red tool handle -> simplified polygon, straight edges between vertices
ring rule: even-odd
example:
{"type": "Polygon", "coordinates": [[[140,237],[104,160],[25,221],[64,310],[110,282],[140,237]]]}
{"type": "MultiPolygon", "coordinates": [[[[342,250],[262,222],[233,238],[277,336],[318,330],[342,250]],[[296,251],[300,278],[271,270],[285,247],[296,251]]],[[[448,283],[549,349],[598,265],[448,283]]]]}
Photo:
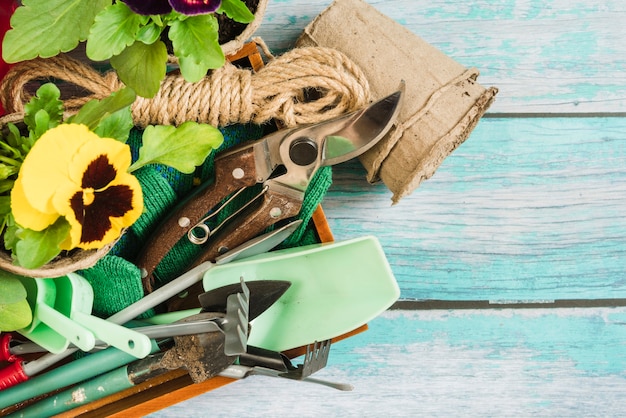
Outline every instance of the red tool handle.
{"type": "Polygon", "coordinates": [[[9,333],[4,333],[0,339],[0,361],[14,362],[18,360],[18,357],[10,352],[10,343],[12,339],[12,335],[9,333]]]}
{"type": "Polygon", "coordinates": [[[17,360],[4,368],[0,370],[0,390],[6,389],[28,380],[28,375],[24,372],[22,360],[18,358],[17,360]]]}

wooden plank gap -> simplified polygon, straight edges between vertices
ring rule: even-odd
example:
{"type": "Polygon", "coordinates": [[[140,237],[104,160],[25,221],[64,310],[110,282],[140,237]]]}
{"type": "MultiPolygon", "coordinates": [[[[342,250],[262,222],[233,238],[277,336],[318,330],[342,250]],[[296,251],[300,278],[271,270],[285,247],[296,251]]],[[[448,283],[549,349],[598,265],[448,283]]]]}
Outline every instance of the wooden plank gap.
{"type": "Polygon", "coordinates": [[[457,309],[461,310],[466,309],[546,309],[569,308],[603,308],[626,307],[626,299],[561,299],[563,300],[505,301],[473,300],[402,300],[398,301],[391,306],[388,310],[448,310],[457,309]]]}
{"type": "Polygon", "coordinates": [[[516,113],[488,112],[482,117],[485,119],[513,119],[536,118],[626,118],[626,112],[542,112],[516,113]]]}

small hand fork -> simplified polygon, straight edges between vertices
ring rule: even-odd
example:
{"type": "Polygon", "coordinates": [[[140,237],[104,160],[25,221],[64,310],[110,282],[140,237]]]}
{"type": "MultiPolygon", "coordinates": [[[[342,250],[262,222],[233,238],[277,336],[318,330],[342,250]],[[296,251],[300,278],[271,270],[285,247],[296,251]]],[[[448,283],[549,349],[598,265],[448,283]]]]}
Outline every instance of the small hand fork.
{"type": "MultiPolygon", "coordinates": [[[[317,341],[312,344],[309,344],[306,348],[306,352],[303,364],[291,369],[285,373],[281,373],[280,376],[296,380],[303,380],[314,373],[325,367],[327,363],[329,355],[331,343],[330,339],[318,343],[317,341]]],[[[294,367],[289,364],[288,366],[294,367]]]]}
{"type": "Polygon", "coordinates": [[[240,364],[236,365],[231,365],[219,374],[222,376],[239,379],[252,375],[259,375],[275,377],[279,377],[319,384],[343,391],[350,391],[354,388],[350,384],[337,383],[309,377],[312,374],[325,367],[328,360],[331,343],[330,339],[320,343],[316,342],[307,346],[304,363],[296,367],[292,363],[284,354],[277,352],[256,348],[248,347],[248,353],[240,356],[240,364]]]}

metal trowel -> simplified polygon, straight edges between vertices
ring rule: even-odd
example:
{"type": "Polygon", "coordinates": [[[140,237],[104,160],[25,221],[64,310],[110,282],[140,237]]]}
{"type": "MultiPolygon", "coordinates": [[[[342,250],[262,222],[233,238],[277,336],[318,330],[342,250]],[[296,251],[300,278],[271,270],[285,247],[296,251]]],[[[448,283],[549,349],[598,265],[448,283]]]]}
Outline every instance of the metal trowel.
{"type": "Polygon", "coordinates": [[[234,362],[237,356],[246,352],[249,322],[257,317],[275,303],[285,292],[290,286],[290,282],[268,280],[255,282],[250,287],[240,278],[240,283],[227,285],[204,293],[198,297],[203,308],[201,313],[187,317],[171,325],[178,326],[211,318],[221,332],[208,332],[174,337],[175,347],[166,352],[161,361],[161,366],[170,369],[183,367],[187,369],[194,382],[200,382],[216,375],[234,362]]]}

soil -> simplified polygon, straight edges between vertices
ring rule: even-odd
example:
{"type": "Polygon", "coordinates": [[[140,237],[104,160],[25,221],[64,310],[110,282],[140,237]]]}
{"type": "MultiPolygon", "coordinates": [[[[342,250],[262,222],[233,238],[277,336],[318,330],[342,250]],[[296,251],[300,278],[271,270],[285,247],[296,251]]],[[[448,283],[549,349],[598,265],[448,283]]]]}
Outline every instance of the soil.
{"type": "MultiPolygon", "coordinates": [[[[224,44],[229,41],[233,39],[237,36],[243,32],[247,25],[242,23],[236,22],[230,19],[224,14],[217,14],[216,16],[218,20],[219,26],[219,43],[224,44]]],[[[254,14],[257,8],[259,0],[243,0],[243,1],[250,11],[254,14]]]]}

